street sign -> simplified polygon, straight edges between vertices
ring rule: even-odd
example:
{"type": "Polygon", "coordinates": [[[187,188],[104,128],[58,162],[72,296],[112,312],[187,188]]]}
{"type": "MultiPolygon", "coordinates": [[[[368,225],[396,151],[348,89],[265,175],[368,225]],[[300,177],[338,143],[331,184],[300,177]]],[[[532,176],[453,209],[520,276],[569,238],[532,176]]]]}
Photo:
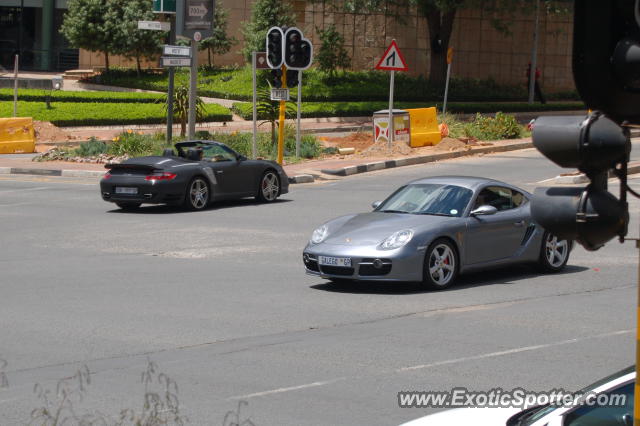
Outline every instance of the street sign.
{"type": "Polygon", "coordinates": [[[270,68],[267,62],[267,56],[266,52],[256,52],[256,69],[270,69],[270,68]]]}
{"type": "Polygon", "coordinates": [[[167,13],[176,14],[176,0],[153,0],[153,13],[167,13]]]}
{"type": "Polygon", "coordinates": [[[138,21],[138,29],[143,30],[168,31],[170,31],[170,22],[150,21],[138,21]]]}
{"type": "Polygon", "coordinates": [[[272,88],[271,91],[271,100],[274,101],[289,101],[290,99],[290,93],[288,87],[287,89],[277,88],[272,88]]]}
{"type": "Polygon", "coordinates": [[[189,59],[191,56],[191,48],[187,46],[181,46],[163,45],[163,55],[174,56],[188,57],[189,59]]]}
{"type": "Polygon", "coordinates": [[[408,71],[408,67],[405,60],[401,53],[394,39],[391,44],[387,49],[375,68],[379,70],[398,71],[408,71]]]}
{"type": "Polygon", "coordinates": [[[200,39],[212,36],[212,25],[214,16],[215,0],[179,0],[177,4],[176,23],[177,34],[196,40],[195,39],[196,34],[199,33],[198,38],[200,39]]]}
{"type": "Polygon", "coordinates": [[[190,67],[192,63],[190,58],[170,57],[166,57],[162,56],[161,59],[161,67],[190,67]]]}

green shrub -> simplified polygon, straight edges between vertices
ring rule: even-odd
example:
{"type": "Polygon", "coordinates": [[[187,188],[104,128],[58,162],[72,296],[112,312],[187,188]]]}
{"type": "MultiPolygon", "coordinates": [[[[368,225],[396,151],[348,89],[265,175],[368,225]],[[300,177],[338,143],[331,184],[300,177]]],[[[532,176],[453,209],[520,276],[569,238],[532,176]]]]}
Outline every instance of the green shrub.
{"type": "Polygon", "coordinates": [[[98,140],[94,137],[91,137],[89,141],[81,143],[78,148],[75,149],[73,153],[78,156],[85,157],[90,157],[95,156],[106,153],[108,150],[107,144],[102,141],[98,140]]]}
{"type": "MultiPolygon", "coordinates": [[[[19,116],[30,117],[40,121],[49,121],[58,126],[85,126],[108,125],[157,124],[166,123],[166,115],[161,104],[155,104],[145,103],[141,104],[121,103],[73,103],[67,102],[51,104],[51,109],[47,109],[45,103],[35,102],[25,102],[19,101],[18,106],[19,116]]],[[[229,109],[216,104],[205,104],[205,113],[202,121],[231,121],[232,117],[229,109]]],[[[8,102],[0,102],[0,116],[9,117],[12,113],[12,104],[8,102]]]]}
{"type": "Polygon", "coordinates": [[[466,136],[475,138],[479,140],[491,140],[512,139],[521,138],[524,131],[524,127],[518,123],[514,116],[498,112],[495,117],[485,116],[478,114],[472,122],[464,124],[464,131],[466,136]]]}
{"type": "MultiPolygon", "coordinates": [[[[93,103],[97,102],[120,103],[152,103],[157,102],[164,96],[161,94],[150,93],[128,92],[96,91],[52,91],[37,89],[18,89],[18,98],[20,101],[35,102],[45,102],[48,96],[51,102],[56,102],[93,103]]],[[[13,100],[13,89],[0,89],[0,100],[13,100]]]]}
{"type": "Polygon", "coordinates": [[[153,149],[154,145],[153,137],[149,135],[141,134],[130,131],[122,133],[114,139],[114,140],[109,146],[109,154],[120,156],[127,155],[131,157],[137,156],[149,155],[153,149]]]}

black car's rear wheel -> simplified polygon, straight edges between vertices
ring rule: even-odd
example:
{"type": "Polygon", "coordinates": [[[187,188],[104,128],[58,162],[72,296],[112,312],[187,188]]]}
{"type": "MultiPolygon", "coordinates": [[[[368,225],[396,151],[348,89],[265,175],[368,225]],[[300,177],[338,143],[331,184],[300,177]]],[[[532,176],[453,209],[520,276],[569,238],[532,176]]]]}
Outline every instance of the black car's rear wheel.
{"type": "Polygon", "coordinates": [[[424,262],[423,277],[423,285],[429,289],[440,290],[451,286],[454,282],[458,274],[459,268],[459,262],[456,249],[449,240],[440,238],[434,241],[427,249],[424,262]]]}
{"type": "Polygon", "coordinates": [[[117,202],[116,205],[121,209],[126,211],[130,211],[138,209],[140,207],[141,203],[131,202],[117,202]]]}
{"type": "Polygon", "coordinates": [[[191,210],[202,210],[208,206],[210,198],[210,192],[208,183],[206,182],[204,178],[198,176],[191,180],[187,187],[187,193],[185,199],[185,207],[191,210]]]}
{"type": "Polygon", "coordinates": [[[275,201],[280,194],[280,180],[276,172],[272,170],[267,170],[263,175],[260,181],[260,184],[256,198],[262,202],[270,202],[275,201]]]}

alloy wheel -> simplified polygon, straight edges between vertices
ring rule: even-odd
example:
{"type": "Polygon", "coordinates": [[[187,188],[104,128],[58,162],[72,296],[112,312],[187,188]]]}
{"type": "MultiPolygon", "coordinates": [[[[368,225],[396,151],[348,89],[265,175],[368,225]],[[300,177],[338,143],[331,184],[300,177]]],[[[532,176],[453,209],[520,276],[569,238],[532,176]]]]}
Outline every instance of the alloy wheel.
{"type": "Polygon", "coordinates": [[[430,255],[428,265],[428,271],[434,284],[438,286],[444,286],[448,284],[454,276],[455,270],[455,256],[451,248],[446,244],[442,243],[435,246],[430,255]]]}

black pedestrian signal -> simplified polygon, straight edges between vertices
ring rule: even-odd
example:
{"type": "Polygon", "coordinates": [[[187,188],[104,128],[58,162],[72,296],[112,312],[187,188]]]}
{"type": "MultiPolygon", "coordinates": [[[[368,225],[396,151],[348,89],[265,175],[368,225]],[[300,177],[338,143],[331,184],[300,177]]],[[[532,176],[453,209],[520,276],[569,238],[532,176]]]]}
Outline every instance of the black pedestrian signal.
{"type": "Polygon", "coordinates": [[[284,63],[289,69],[296,70],[303,70],[309,68],[311,64],[313,55],[313,47],[310,41],[304,38],[302,32],[297,28],[294,27],[287,29],[284,35],[285,39],[285,45],[284,50],[285,54],[284,63]]]}
{"type": "Polygon", "coordinates": [[[283,77],[282,70],[280,69],[273,69],[272,71],[271,69],[272,81],[272,87],[275,88],[282,88],[283,86],[282,75],[283,77]]]}
{"type": "Polygon", "coordinates": [[[287,70],[287,86],[291,88],[297,86],[299,82],[298,75],[299,71],[295,70],[287,70]]]}
{"type": "Polygon", "coordinates": [[[282,29],[278,27],[273,27],[268,30],[266,38],[266,53],[267,63],[271,69],[279,68],[282,66],[284,58],[283,57],[283,41],[284,35],[282,29]]]}

